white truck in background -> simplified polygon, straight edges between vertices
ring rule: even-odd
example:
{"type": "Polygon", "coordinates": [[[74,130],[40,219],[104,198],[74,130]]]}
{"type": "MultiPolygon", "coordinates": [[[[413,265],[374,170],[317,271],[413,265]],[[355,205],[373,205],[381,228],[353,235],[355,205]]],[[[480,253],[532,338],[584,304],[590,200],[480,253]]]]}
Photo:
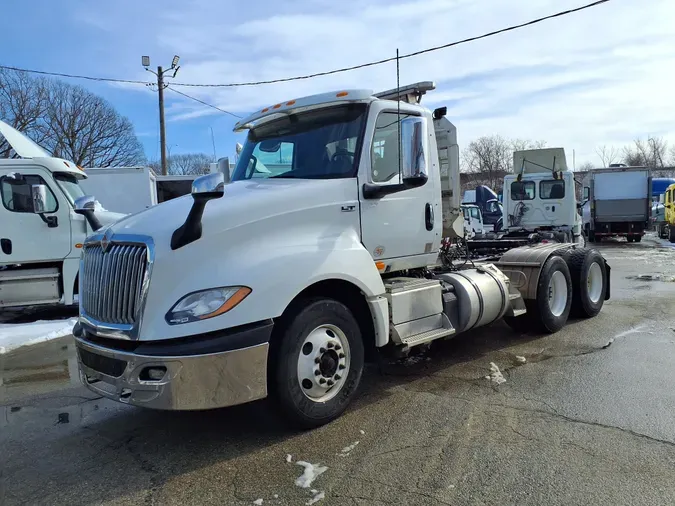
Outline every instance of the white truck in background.
{"type": "Polygon", "coordinates": [[[355,397],[362,376],[366,351],[402,356],[413,348],[455,336],[503,318],[518,331],[556,332],[566,324],[570,312],[587,317],[596,316],[609,296],[610,269],[599,252],[561,243],[520,247],[507,252],[494,263],[460,260],[454,242],[465,234],[460,199],[458,134],[442,108],[431,111],[418,104],[425,93],[436,88],[430,81],[375,94],[368,90],[346,90],[299,98],[267,107],[236,123],[234,131],[249,131],[230,182],[222,173],[205,175],[194,181],[191,196],[181,197],[123,219],[88,238],[82,251],[80,317],[74,329],[81,380],[91,391],[123,403],[165,410],[199,410],[239,404],[270,396],[290,422],[306,428],[322,425],[338,417],[355,397]]]}
{"type": "Polygon", "coordinates": [[[583,179],[583,200],[582,213],[584,230],[590,242],[598,241],[606,237],[626,237],[628,242],[640,242],[649,225],[652,202],[652,181],[650,168],[645,167],[614,167],[590,170],[583,179]]]}
{"type": "Polygon", "coordinates": [[[93,208],[95,203],[90,200],[84,216],[75,212],[75,202],[85,195],[80,185],[88,175],[72,162],[50,156],[38,145],[10,126],[0,121],[0,133],[20,158],[0,159],[0,194],[2,202],[0,206],[0,310],[10,307],[49,304],[73,305],[78,291],[78,276],[80,256],[85,238],[100,226],[112,223],[124,215],[93,208]]]}

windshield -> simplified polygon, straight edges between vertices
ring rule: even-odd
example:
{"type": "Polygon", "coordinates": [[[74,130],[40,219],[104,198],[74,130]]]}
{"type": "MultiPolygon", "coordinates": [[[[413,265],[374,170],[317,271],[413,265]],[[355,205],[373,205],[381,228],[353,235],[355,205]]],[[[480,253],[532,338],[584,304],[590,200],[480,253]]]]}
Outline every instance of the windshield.
{"type": "Polygon", "coordinates": [[[232,176],[233,181],[262,178],[291,178],[314,179],[344,178],[355,177],[361,136],[366,108],[366,104],[349,104],[349,105],[317,110],[286,117],[261,126],[249,132],[247,140],[232,176]]]}
{"type": "Polygon", "coordinates": [[[76,199],[84,195],[82,188],[78,185],[78,180],[73,174],[60,172],[61,173],[54,173],[54,178],[66,195],[72,205],[76,199]]]}

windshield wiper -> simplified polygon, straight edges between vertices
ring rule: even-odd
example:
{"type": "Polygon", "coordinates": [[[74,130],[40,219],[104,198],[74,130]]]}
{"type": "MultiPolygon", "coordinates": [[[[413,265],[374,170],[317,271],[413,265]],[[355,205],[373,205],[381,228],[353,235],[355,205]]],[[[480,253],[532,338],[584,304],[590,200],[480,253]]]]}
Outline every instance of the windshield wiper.
{"type": "Polygon", "coordinates": [[[273,176],[271,176],[270,179],[273,178],[297,178],[297,176],[291,173],[283,173],[273,176]]]}

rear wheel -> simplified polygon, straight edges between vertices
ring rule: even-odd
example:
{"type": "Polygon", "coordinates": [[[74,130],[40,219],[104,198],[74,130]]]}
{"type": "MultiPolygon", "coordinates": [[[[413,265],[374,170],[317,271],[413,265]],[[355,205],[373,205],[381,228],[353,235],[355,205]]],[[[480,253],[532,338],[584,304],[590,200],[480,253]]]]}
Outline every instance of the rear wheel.
{"type": "Polygon", "coordinates": [[[364,361],[364,348],[359,325],[350,310],[343,303],[327,298],[316,298],[303,301],[282,318],[283,333],[275,343],[271,359],[270,388],[282,414],[294,425],[303,428],[311,428],[323,425],[340,416],[354,397],[362,376],[364,361]]]}
{"type": "Polygon", "coordinates": [[[576,316],[588,318],[596,316],[603,306],[607,287],[607,273],[604,259],[596,249],[577,249],[570,252],[567,257],[572,283],[572,305],[571,312],[576,316]]]}
{"type": "Polygon", "coordinates": [[[634,241],[637,242],[641,242],[642,237],[641,235],[637,235],[635,236],[634,237],[634,241]]]}
{"type": "Polygon", "coordinates": [[[631,243],[632,242],[634,241],[634,237],[630,235],[628,236],[627,237],[627,242],[631,243]]]}
{"type": "Polygon", "coordinates": [[[515,331],[521,333],[535,332],[554,333],[560,330],[566,323],[570,313],[572,297],[572,285],[569,269],[564,259],[559,256],[552,256],[545,263],[540,274],[537,291],[536,300],[525,300],[527,313],[521,316],[505,318],[505,322],[515,331]]]}

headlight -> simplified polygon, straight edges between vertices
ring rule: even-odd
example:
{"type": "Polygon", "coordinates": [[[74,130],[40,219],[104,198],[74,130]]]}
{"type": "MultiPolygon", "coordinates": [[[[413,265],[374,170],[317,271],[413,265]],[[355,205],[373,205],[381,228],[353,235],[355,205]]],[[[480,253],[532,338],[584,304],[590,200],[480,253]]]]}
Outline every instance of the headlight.
{"type": "Polygon", "coordinates": [[[230,310],[238,304],[251,293],[251,288],[240,286],[229,287],[213,288],[192,293],[185,296],[178,301],[166,315],[166,320],[170,325],[174,325],[207,319],[220,315],[230,310]]]}

